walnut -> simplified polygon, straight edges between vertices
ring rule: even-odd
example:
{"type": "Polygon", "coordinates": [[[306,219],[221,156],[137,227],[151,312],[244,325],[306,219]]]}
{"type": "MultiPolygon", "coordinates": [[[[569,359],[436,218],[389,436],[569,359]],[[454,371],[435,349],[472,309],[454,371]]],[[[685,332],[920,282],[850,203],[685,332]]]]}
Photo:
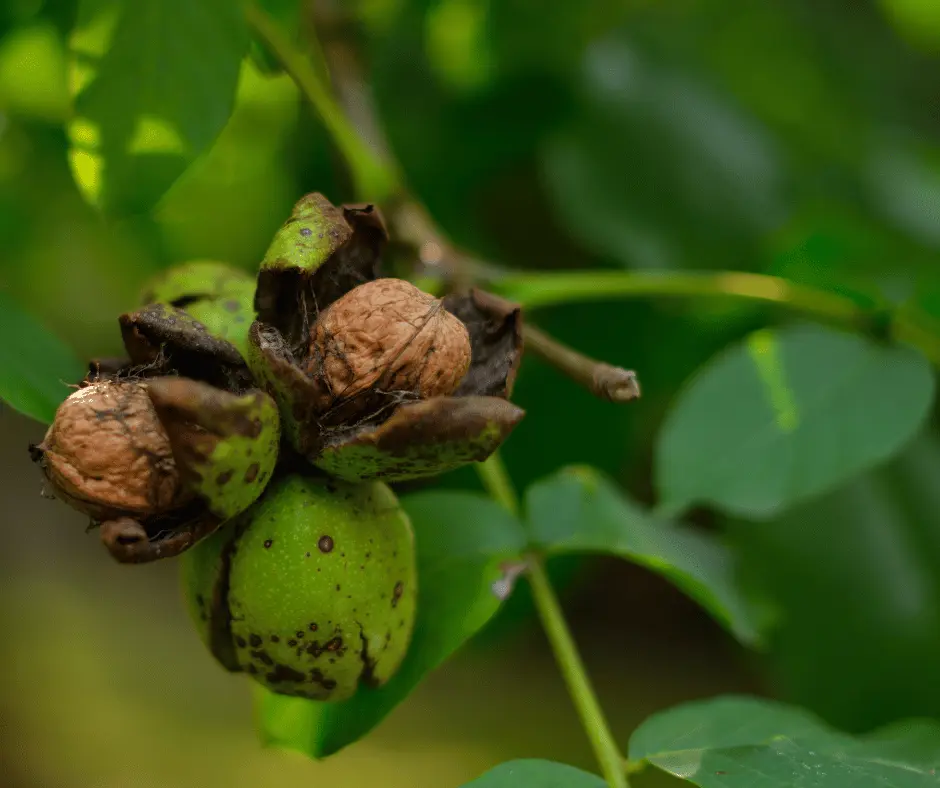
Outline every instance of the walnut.
{"type": "Polygon", "coordinates": [[[406,281],[389,278],[372,281],[354,288],[332,304],[320,315],[311,332],[311,350],[308,372],[322,376],[334,400],[348,400],[370,391],[404,393],[426,398],[449,395],[455,391],[470,366],[471,346],[467,329],[457,317],[445,310],[442,302],[406,281]]]}
{"type": "Polygon", "coordinates": [[[75,392],[61,404],[43,442],[38,447],[44,472],[56,495],[98,521],[128,515],[145,515],[169,510],[180,503],[180,478],[172,453],[169,438],[154,409],[144,383],[104,381],[92,384],[75,392]]]}

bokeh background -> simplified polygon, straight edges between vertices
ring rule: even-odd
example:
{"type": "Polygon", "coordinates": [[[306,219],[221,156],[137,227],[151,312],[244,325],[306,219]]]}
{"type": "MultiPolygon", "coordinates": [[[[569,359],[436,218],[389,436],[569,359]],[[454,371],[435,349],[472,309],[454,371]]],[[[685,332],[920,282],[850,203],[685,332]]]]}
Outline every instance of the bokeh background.
{"type": "MultiPolygon", "coordinates": [[[[864,302],[914,300],[940,318],[940,5],[933,0],[602,0],[549,4],[527,0],[363,0],[347,5],[385,130],[413,190],[453,239],[482,256],[519,268],[731,269],[768,272],[849,294],[864,302]]],[[[111,563],[79,516],[46,499],[25,447],[43,434],[41,426],[3,408],[0,419],[0,783],[20,788],[329,785],[458,786],[503,759],[542,756],[593,768],[588,748],[522,589],[489,629],[434,675],[370,737],[323,764],[259,747],[255,739],[248,685],[216,668],[190,628],[181,604],[174,565],[123,567],[111,563]]],[[[768,693],[805,705],[840,727],[859,732],[904,716],[940,716],[940,443],[932,426],[893,464],[771,523],[728,522],[706,511],[694,514],[701,527],[721,530],[741,555],[742,582],[776,614],[768,653],[746,655],[697,609],[658,578],[612,559],[567,561],[552,566],[583,653],[621,741],[646,714],[676,702],[726,692],[768,693]]],[[[337,203],[353,197],[342,163],[289,80],[245,61],[235,114],[213,148],[150,215],[107,224],[84,204],[68,170],[63,122],[68,116],[65,39],[75,5],[65,0],[8,0],[0,6],[0,288],[36,314],[83,356],[105,355],[120,347],[115,316],[134,306],[143,281],[166,265],[204,257],[252,269],[297,196],[318,189],[337,203]]],[[[639,370],[645,397],[628,408],[599,403],[535,359],[524,362],[515,398],[530,412],[504,451],[520,487],[568,462],[588,462],[616,477],[636,498],[649,503],[652,441],[668,406],[687,377],[721,346],[782,315],[742,303],[654,300],[553,308],[539,314],[540,325],[591,355],[639,370]]],[[[475,487],[474,473],[460,471],[438,481],[448,487],[475,487]]],[[[643,775],[638,786],[666,785],[666,778],[643,775]]]]}

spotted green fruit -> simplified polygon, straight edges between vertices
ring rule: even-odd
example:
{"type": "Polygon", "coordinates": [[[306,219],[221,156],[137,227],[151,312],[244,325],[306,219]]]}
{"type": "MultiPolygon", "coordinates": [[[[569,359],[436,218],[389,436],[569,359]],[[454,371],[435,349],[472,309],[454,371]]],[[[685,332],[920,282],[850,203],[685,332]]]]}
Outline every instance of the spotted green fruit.
{"type": "Polygon", "coordinates": [[[164,303],[180,308],[205,326],[212,335],[230,341],[244,356],[247,346],[247,334],[254,317],[255,278],[247,273],[221,262],[200,260],[182,264],[169,269],[151,281],[145,289],[143,296],[144,303],[164,303]]]}
{"type": "Polygon", "coordinates": [[[415,616],[417,583],[412,530],[409,521],[389,487],[379,482],[353,484],[291,475],[272,484],[262,499],[231,527],[196,547],[184,556],[184,578],[190,609],[205,642],[225,667],[246,672],[273,692],[335,702],[352,696],[360,684],[379,686],[392,677],[407,652],[415,616]]]}

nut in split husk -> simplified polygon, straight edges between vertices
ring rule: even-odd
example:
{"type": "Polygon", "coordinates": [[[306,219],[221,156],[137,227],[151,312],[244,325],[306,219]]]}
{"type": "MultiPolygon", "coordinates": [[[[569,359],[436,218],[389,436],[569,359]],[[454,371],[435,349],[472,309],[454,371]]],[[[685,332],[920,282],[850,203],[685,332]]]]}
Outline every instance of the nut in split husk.
{"type": "Polygon", "coordinates": [[[296,451],[323,470],[349,481],[378,478],[394,482],[437,474],[469,462],[483,460],[501,444],[524,414],[508,400],[521,352],[521,315],[518,307],[481,291],[438,299],[399,279],[375,279],[386,237],[380,215],[369,206],[332,206],[319,194],[303,198],[276,237],[261,266],[255,303],[258,318],[250,330],[247,360],[253,374],[278,403],[287,438],[296,451]]]}
{"type": "Polygon", "coordinates": [[[187,549],[256,501],[275,471],[280,435],[280,418],[274,401],[263,391],[250,387],[250,375],[240,355],[230,343],[210,335],[198,321],[171,307],[155,305],[120,318],[129,360],[122,363],[94,362],[87,379],[60,407],[43,441],[30,449],[55,495],[93,519],[108,550],[120,562],[137,563],[169,557],[187,549]],[[180,376],[185,371],[204,376],[202,380],[180,376]]]}
{"type": "Polygon", "coordinates": [[[145,384],[134,381],[104,381],[79,389],[63,402],[42,443],[36,447],[42,458],[42,468],[53,492],[73,507],[97,520],[162,513],[179,507],[187,497],[165,428],[157,416],[145,384]]]}
{"type": "Polygon", "coordinates": [[[453,394],[470,367],[471,348],[468,331],[459,319],[445,309],[443,303],[408,282],[397,279],[379,279],[354,288],[323,311],[313,327],[307,372],[312,376],[320,375],[329,395],[329,407],[344,403],[356,403],[359,411],[368,411],[373,392],[379,399],[393,393],[404,398],[424,399],[453,394]]]}

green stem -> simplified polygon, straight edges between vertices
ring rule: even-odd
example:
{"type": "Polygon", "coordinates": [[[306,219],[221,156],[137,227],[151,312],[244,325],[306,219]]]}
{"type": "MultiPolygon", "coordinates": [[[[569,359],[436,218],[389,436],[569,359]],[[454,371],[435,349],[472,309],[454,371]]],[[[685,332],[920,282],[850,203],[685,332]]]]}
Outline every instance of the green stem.
{"type": "Polygon", "coordinates": [[[324,68],[316,69],[307,54],[297,49],[290,38],[269,15],[256,4],[249,2],[246,6],[246,20],[256,36],[265,44],[318,114],[350,169],[356,191],[361,198],[377,202],[385,201],[398,191],[398,175],[392,165],[382,160],[362,139],[332,95],[330,87],[323,78],[324,68]]]}
{"type": "Polygon", "coordinates": [[[527,569],[527,573],[537,610],[570,693],[591,743],[605,779],[611,788],[628,788],[623,759],[611,732],[596,695],[589,681],[587,672],[565,621],[560,605],[541,562],[537,557],[532,556],[527,569]]]}
{"type": "Polygon", "coordinates": [[[846,297],[794,283],[778,277],[742,272],[641,272],[588,270],[564,272],[540,272],[536,274],[510,274],[496,280],[499,291],[531,308],[550,306],[568,302],[605,300],[614,297],[668,296],[729,296],[782,304],[816,315],[847,323],[864,320],[869,312],[846,297]]]}
{"type": "MultiPolygon", "coordinates": [[[[611,788],[629,788],[624,766],[625,761],[616,744],[566,622],[558,601],[539,556],[528,555],[526,572],[532,589],[534,602],[556,659],[604,776],[611,788]]],[[[481,481],[491,496],[513,514],[518,515],[520,510],[519,499],[500,454],[496,452],[484,462],[476,465],[481,481]]]]}
{"type": "Polygon", "coordinates": [[[915,346],[935,364],[940,365],[940,333],[922,325],[925,321],[912,314],[867,308],[844,296],[768,275],[743,272],[631,272],[591,270],[587,271],[523,273],[505,275],[494,279],[491,286],[501,294],[531,309],[569,303],[605,300],[627,297],[695,297],[712,296],[737,298],[781,305],[819,320],[855,331],[874,331],[883,322],[891,339],[915,346]]]}
{"type": "Polygon", "coordinates": [[[492,454],[488,459],[481,463],[477,463],[475,467],[483,485],[492,498],[515,516],[520,516],[520,503],[510,476],[498,450],[492,454]]]}

